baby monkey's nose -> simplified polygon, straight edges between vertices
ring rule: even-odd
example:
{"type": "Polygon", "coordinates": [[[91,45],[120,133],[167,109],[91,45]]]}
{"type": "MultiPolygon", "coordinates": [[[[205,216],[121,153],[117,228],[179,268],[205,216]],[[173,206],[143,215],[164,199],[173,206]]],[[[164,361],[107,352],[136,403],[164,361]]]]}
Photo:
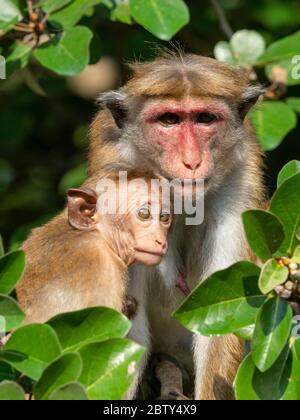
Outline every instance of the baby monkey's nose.
{"type": "Polygon", "coordinates": [[[165,238],[158,236],[156,239],[157,246],[158,244],[159,246],[164,253],[167,247],[167,242],[165,238]]]}

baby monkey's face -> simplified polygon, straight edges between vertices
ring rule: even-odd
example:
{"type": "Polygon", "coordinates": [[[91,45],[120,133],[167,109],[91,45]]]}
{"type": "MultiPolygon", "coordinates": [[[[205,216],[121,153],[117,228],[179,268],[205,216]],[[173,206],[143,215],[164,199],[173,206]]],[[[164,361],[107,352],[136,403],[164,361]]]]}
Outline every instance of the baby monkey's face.
{"type": "Polygon", "coordinates": [[[158,265],[168,250],[167,237],[172,221],[168,196],[164,193],[162,188],[152,187],[151,181],[140,178],[131,180],[125,185],[118,184],[116,191],[100,194],[90,188],[70,189],[68,193],[68,215],[70,225],[76,229],[87,231],[98,230],[109,245],[127,266],[133,264],[158,265]]]}
{"type": "Polygon", "coordinates": [[[122,232],[122,238],[123,244],[131,254],[130,264],[143,264],[149,266],[158,265],[168,250],[167,236],[172,222],[172,216],[168,205],[163,198],[161,191],[151,191],[148,184],[137,188],[135,183],[128,185],[128,204],[127,213],[119,216],[119,225],[122,232]]]}
{"type": "Polygon", "coordinates": [[[159,206],[154,205],[150,202],[149,202],[136,209],[135,213],[132,217],[132,230],[134,238],[134,264],[144,264],[150,266],[159,264],[166,253],[168,249],[167,236],[169,228],[170,228],[172,219],[170,213],[159,206]]]}

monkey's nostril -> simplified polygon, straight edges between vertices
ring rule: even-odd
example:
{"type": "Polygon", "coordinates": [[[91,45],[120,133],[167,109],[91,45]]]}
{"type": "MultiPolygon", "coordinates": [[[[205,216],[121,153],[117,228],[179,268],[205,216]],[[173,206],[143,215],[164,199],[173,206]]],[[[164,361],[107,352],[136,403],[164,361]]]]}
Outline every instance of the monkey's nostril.
{"type": "Polygon", "coordinates": [[[156,242],[161,248],[163,251],[166,247],[166,242],[162,239],[156,239],[156,242]]]}
{"type": "Polygon", "coordinates": [[[188,169],[192,171],[194,171],[196,170],[200,167],[201,163],[200,161],[196,161],[191,163],[186,163],[184,160],[183,162],[184,166],[188,169]]]}

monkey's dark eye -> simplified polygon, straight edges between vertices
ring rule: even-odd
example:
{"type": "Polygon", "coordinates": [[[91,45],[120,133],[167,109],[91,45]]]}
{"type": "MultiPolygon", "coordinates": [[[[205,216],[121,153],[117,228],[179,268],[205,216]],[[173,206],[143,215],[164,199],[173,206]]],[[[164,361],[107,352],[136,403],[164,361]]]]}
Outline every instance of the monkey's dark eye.
{"type": "Polygon", "coordinates": [[[138,208],[137,213],[138,216],[142,221],[146,221],[150,219],[151,215],[149,208],[145,207],[143,207],[139,209],[138,208]]]}
{"type": "Polygon", "coordinates": [[[207,112],[202,112],[204,113],[199,113],[197,117],[197,122],[201,124],[210,124],[216,121],[217,121],[217,116],[211,113],[207,112]]]}
{"type": "Polygon", "coordinates": [[[172,113],[171,112],[163,114],[158,118],[158,121],[162,124],[166,126],[170,126],[175,125],[180,123],[180,117],[176,113],[172,113]]]}
{"type": "Polygon", "coordinates": [[[166,224],[168,224],[171,220],[171,215],[165,212],[161,212],[160,217],[160,222],[166,224]]]}

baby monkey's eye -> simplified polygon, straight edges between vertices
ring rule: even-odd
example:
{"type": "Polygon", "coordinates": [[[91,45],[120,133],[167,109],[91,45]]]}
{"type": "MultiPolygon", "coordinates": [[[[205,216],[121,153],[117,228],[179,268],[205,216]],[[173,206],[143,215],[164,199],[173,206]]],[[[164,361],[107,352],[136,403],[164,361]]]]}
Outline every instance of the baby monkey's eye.
{"type": "Polygon", "coordinates": [[[210,124],[218,120],[217,116],[211,113],[207,112],[202,112],[204,113],[199,113],[197,116],[197,122],[201,124],[210,124]]]}
{"type": "Polygon", "coordinates": [[[163,212],[160,215],[160,222],[165,223],[169,223],[171,219],[171,215],[167,213],[163,212]]]}
{"type": "Polygon", "coordinates": [[[180,123],[180,116],[175,113],[168,112],[161,115],[158,119],[158,120],[162,125],[169,126],[175,125],[180,123]]]}
{"type": "Polygon", "coordinates": [[[145,207],[143,207],[137,210],[137,214],[140,219],[144,221],[146,221],[150,219],[151,215],[149,208],[145,207]]]}

